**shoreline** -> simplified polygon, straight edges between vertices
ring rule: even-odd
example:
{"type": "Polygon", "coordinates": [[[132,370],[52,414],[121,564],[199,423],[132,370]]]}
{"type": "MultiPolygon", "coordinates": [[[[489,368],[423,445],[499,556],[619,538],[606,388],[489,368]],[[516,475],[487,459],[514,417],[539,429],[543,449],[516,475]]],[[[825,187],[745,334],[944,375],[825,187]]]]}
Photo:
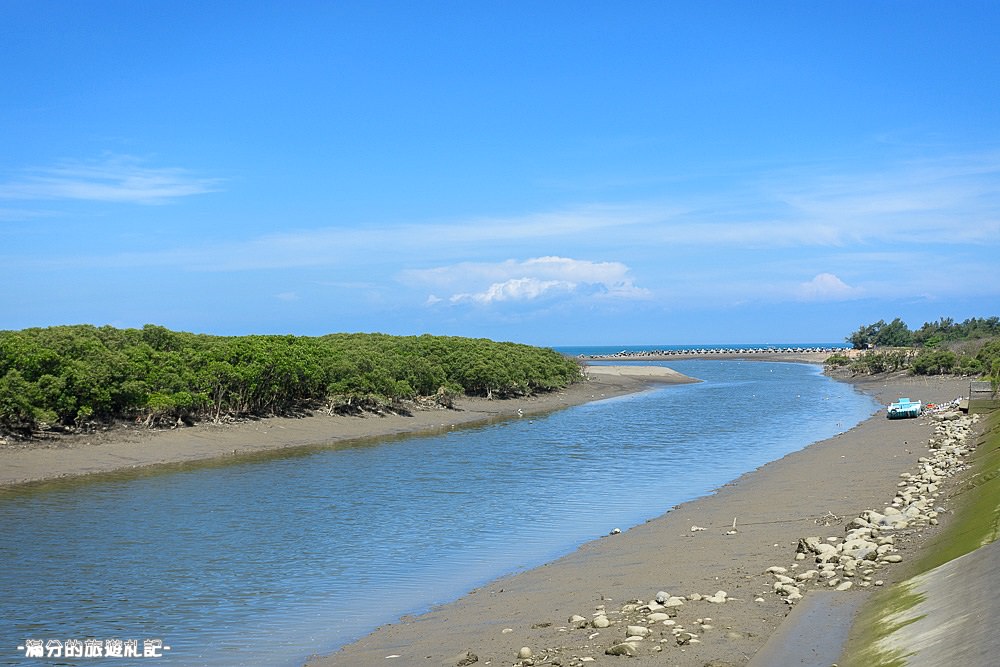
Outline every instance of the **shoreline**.
{"type": "MultiPolygon", "coordinates": [[[[744,665],[779,628],[791,609],[780,596],[767,593],[772,579],[762,573],[767,567],[789,564],[799,537],[843,534],[843,525],[819,526],[818,521],[884,505],[902,471],[910,469],[924,452],[922,443],[933,428],[926,419],[889,421],[879,412],[844,434],[816,443],[745,474],[707,495],[668,509],[663,515],[619,534],[592,541],[559,560],[493,581],[450,603],[382,627],[329,655],[310,658],[309,667],[381,664],[458,664],[472,653],[493,664],[557,664],[537,658],[561,654],[561,665],[585,665],[568,656],[592,656],[601,663],[608,661],[601,644],[620,632],[621,609],[630,600],[651,600],[660,590],[683,596],[710,596],[723,589],[729,593],[729,604],[691,603],[681,610],[676,621],[710,627],[694,642],[679,648],[668,645],[673,666],[701,667],[713,659],[717,667],[744,665]],[[582,631],[566,622],[570,616],[592,617],[602,606],[613,620],[610,629],[582,631]],[[516,653],[524,646],[533,647],[535,659],[519,660],[516,653]],[[733,520],[739,529],[730,535],[733,520]]],[[[173,470],[179,465],[223,465],[241,458],[282,455],[290,451],[339,447],[374,439],[428,433],[555,411],[569,406],[642,391],[657,384],[698,381],[665,368],[622,363],[587,367],[588,380],[558,392],[516,400],[463,399],[456,410],[415,410],[412,415],[348,417],[321,414],[303,418],[275,418],[164,431],[125,429],[87,436],[64,437],[40,447],[0,446],[0,492],[104,476],[173,470]]],[[[969,388],[967,379],[896,376],[869,378],[838,377],[885,404],[905,394],[930,402],[948,402],[969,388]]],[[[778,359],[770,357],[746,360],[818,363],[812,359],[778,359]]],[[[662,664],[664,656],[638,655],[635,660],[662,664]]],[[[880,573],[888,584],[904,577],[880,573]]]]}
{"type": "Polygon", "coordinates": [[[202,423],[192,427],[158,430],[124,425],[92,433],[53,437],[47,440],[24,443],[0,441],[0,489],[11,489],[61,480],[74,480],[92,476],[154,470],[181,464],[210,465],[246,457],[286,453],[293,450],[336,447],[373,439],[430,433],[506,419],[542,414],[596,400],[638,392],[657,384],[673,384],[698,381],[664,367],[600,366],[587,369],[587,379],[558,391],[517,399],[491,400],[467,397],[456,400],[454,409],[436,408],[416,408],[408,415],[395,414],[351,416],[331,415],[319,412],[303,417],[273,417],[220,424],[202,423]]]}
{"type": "MultiPolygon", "coordinates": [[[[389,664],[459,665],[475,656],[481,664],[559,664],[569,666],[614,661],[604,650],[625,640],[625,627],[638,605],[649,604],[660,592],[687,598],[683,606],[661,610],[693,634],[682,646],[680,641],[660,644],[661,654],[644,647],[632,659],[640,664],[669,664],[681,667],[746,665],[794,610],[772,588],[774,581],[767,568],[792,564],[800,537],[844,537],[845,524],[865,510],[886,506],[903,472],[913,471],[934,428],[931,419],[887,420],[880,411],[848,431],[819,442],[742,475],[708,495],[684,503],[645,523],[585,544],[571,554],[534,569],[502,577],[426,613],[388,624],[331,654],[310,659],[308,667],[389,664]],[[598,630],[589,622],[602,613],[610,619],[610,627],[598,630]],[[706,601],[725,590],[724,604],[706,601]],[[526,646],[534,657],[517,657],[526,646]]],[[[966,378],[928,378],[897,375],[877,378],[845,379],[883,404],[907,394],[929,402],[946,403],[968,387],[966,378]]],[[[927,530],[900,531],[895,549],[905,563],[917,552],[927,530]]],[[[886,586],[906,577],[905,565],[878,570],[886,586]]],[[[864,597],[865,591],[857,589],[835,595],[864,597]]],[[[819,593],[809,591],[804,602],[819,593]]]]}

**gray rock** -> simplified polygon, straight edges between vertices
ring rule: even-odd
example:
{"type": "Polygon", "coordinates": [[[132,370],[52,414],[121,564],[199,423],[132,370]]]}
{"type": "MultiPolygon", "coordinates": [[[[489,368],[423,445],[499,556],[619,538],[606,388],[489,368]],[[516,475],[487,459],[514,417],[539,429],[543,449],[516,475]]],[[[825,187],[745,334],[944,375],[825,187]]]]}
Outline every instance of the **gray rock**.
{"type": "Polygon", "coordinates": [[[631,636],[640,637],[644,637],[650,634],[650,631],[647,627],[635,625],[628,625],[626,631],[627,635],[631,636]]]}
{"type": "Polygon", "coordinates": [[[605,651],[605,655],[616,656],[625,656],[632,657],[637,654],[637,649],[635,645],[628,642],[624,642],[610,647],[605,651]]]}
{"type": "Polygon", "coordinates": [[[714,595],[703,598],[710,603],[721,604],[727,601],[728,594],[724,591],[720,590],[714,595]]]}

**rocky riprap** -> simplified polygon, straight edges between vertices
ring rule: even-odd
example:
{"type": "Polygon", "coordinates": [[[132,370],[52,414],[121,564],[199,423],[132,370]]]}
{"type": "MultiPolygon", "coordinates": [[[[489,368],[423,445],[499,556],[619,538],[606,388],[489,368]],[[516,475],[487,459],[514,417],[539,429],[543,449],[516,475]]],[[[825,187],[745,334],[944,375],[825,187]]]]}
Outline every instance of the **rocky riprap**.
{"type": "MultiPolygon", "coordinates": [[[[846,535],[800,537],[790,563],[768,567],[764,573],[771,583],[770,590],[790,605],[801,599],[809,587],[845,591],[883,585],[879,571],[903,560],[898,542],[938,522],[938,516],[946,510],[940,489],[942,482],[967,468],[966,458],[971,451],[967,443],[979,416],[964,416],[955,410],[928,415],[935,424],[933,436],[928,441],[928,454],[918,459],[916,472],[902,472],[894,498],[881,510],[867,510],[846,523],[846,535]]],[[[599,604],[587,616],[573,615],[563,624],[553,626],[562,640],[546,647],[523,647],[509,662],[517,667],[552,665],[558,667],[581,667],[608,660],[602,656],[632,657],[679,650],[711,640],[726,641],[744,637],[726,626],[717,630],[712,613],[724,604],[746,604],[752,601],[731,598],[721,590],[711,594],[693,593],[675,596],[661,590],[648,601],[636,599],[614,608],[599,604]]],[[[730,663],[711,660],[713,667],[727,667],[730,663]]],[[[764,590],[752,602],[765,603],[764,590]]],[[[692,525],[693,533],[706,529],[692,525]]],[[[830,516],[840,522],[844,518],[830,516]]]]}
{"type": "Polygon", "coordinates": [[[966,459],[971,450],[966,444],[979,415],[965,416],[956,411],[945,411],[930,416],[936,423],[933,436],[928,440],[928,455],[919,458],[917,473],[902,472],[895,497],[881,511],[867,510],[847,523],[845,536],[830,536],[823,539],[816,535],[799,539],[793,563],[788,566],[772,566],[765,571],[773,577],[773,591],[783,596],[788,605],[802,599],[803,588],[825,586],[839,591],[883,585],[883,580],[877,577],[879,569],[904,560],[897,548],[897,535],[910,535],[912,530],[938,524],[938,515],[945,511],[939,487],[944,480],[967,468],[966,459]],[[811,559],[810,566],[804,569],[801,563],[811,559]]]}

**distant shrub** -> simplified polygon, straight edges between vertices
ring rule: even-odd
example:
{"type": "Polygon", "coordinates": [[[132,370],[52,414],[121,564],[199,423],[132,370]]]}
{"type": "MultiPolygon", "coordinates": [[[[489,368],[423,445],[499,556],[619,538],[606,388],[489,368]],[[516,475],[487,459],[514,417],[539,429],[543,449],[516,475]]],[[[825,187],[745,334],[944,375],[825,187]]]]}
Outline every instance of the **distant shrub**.
{"type": "Polygon", "coordinates": [[[882,351],[867,351],[851,361],[850,369],[857,374],[877,374],[897,371],[907,367],[913,355],[913,351],[906,349],[897,349],[882,351]]]}
{"type": "Polygon", "coordinates": [[[930,349],[922,352],[915,358],[911,366],[913,373],[919,375],[937,375],[951,372],[956,367],[958,360],[957,354],[949,350],[935,349],[930,349]]]}
{"type": "Polygon", "coordinates": [[[841,353],[834,353],[827,358],[824,363],[831,366],[838,367],[842,367],[850,365],[853,360],[848,356],[841,353]]]}

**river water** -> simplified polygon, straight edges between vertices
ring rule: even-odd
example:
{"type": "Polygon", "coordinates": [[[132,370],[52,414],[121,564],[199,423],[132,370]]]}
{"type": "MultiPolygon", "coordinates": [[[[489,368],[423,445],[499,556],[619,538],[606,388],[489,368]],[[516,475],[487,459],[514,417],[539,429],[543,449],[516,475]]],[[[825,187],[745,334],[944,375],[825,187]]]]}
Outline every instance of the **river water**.
{"type": "Polygon", "coordinates": [[[668,366],[705,382],[672,386],[570,408],[542,417],[523,418],[435,434],[210,465],[54,483],[0,494],[0,664],[131,665],[120,657],[26,661],[27,641],[135,641],[141,654],[146,639],[161,639],[166,647],[154,665],[301,665],[309,654],[329,652],[387,622],[455,598],[497,576],[548,562],[615,528],[627,529],[788,453],[851,428],[879,408],[869,397],[823,376],[817,366],[786,363],[694,360],[670,362],[668,366]]]}

